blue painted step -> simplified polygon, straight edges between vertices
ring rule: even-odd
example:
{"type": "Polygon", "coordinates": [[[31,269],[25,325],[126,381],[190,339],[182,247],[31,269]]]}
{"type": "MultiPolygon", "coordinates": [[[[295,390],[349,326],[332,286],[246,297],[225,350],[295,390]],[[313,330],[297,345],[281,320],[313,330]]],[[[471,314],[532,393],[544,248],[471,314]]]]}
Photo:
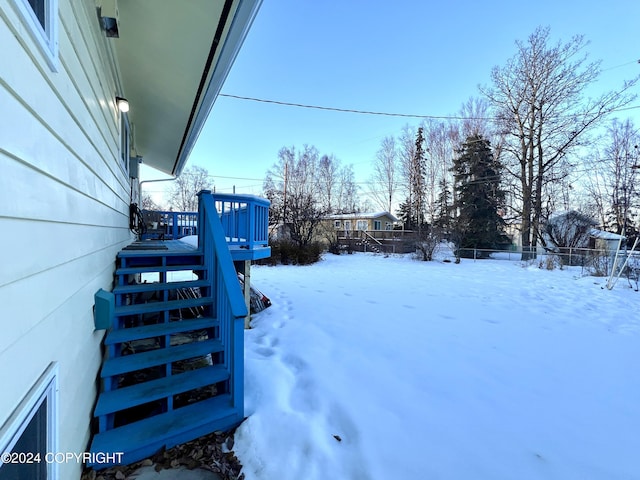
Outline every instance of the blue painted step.
{"type": "MultiPolygon", "coordinates": [[[[130,464],[144,459],[153,455],[163,447],[170,448],[176,445],[187,442],[215,431],[225,431],[235,427],[243,420],[231,406],[231,395],[223,394],[174,410],[98,434],[94,437],[90,451],[95,452],[124,452],[121,464],[130,464]]],[[[106,468],[115,464],[89,464],[88,466],[106,468]]]]}
{"type": "Polygon", "coordinates": [[[139,405],[214,384],[229,379],[229,373],[224,367],[217,365],[201,368],[133,385],[102,393],[99,398],[93,416],[107,415],[139,405]]]}
{"type": "Polygon", "coordinates": [[[179,271],[200,270],[204,270],[207,268],[203,265],[197,264],[181,264],[179,265],[164,265],[149,266],[127,267],[123,267],[117,268],[115,274],[117,275],[134,274],[151,273],[160,272],[179,271]]]}
{"type": "Polygon", "coordinates": [[[185,344],[177,346],[162,348],[134,354],[112,358],[104,360],[101,372],[101,378],[113,376],[169,363],[223,351],[223,347],[220,341],[216,340],[204,340],[185,344]]]}
{"type": "Polygon", "coordinates": [[[144,283],[140,283],[120,286],[116,286],[111,293],[118,294],[127,294],[143,292],[148,292],[169,290],[183,288],[196,288],[208,286],[207,280],[194,280],[192,281],[185,281],[161,283],[160,282],[144,283]]]}
{"type": "Polygon", "coordinates": [[[115,316],[122,316],[139,314],[157,312],[202,306],[212,304],[214,299],[207,297],[201,297],[199,298],[193,298],[174,300],[163,302],[150,302],[138,304],[116,306],[114,312],[115,316]]]}
{"type": "Polygon", "coordinates": [[[136,249],[131,249],[129,250],[125,249],[120,251],[117,256],[119,258],[167,258],[190,257],[202,256],[202,252],[194,248],[185,248],[187,249],[175,250],[136,249]]]}
{"type": "Polygon", "coordinates": [[[105,345],[108,345],[149,338],[191,331],[207,329],[219,326],[219,320],[212,318],[207,317],[203,318],[174,321],[137,327],[117,329],[109,331],[104,340],[105,345]]]}

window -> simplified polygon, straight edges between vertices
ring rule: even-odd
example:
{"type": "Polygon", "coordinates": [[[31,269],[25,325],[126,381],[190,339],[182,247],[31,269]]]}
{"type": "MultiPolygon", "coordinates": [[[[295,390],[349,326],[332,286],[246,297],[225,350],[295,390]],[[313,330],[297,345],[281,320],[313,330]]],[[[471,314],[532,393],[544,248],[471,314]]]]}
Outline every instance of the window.
{"type": "Polygon", "coordinates": [[[341,225],[341,221],[339,220],[334,220],[334,228],[336,229],[340,229],[341,225]]]}
{"type": "Polygon", "coordinates": [[[374,230],[381,230],[381,221],[377,220],[374,220],[374,230]]]}
{"type": "Polygon", "coordinates": [[[129,171],[130,143],[130,126],[128,116],[126,113],[120,112],[120,133],[121,137],[120,146],[120,158],[125,172],[129,171]]]}
{"type": "Polygon", "coordinates": [[[37,44],[44,55],[50,67],[54,72],[57,71],[58,53],[58,24],[57,20],[58,8],[58,0],[13,0],[19,12],[23,22],[30,32],[32,37],[37,44]]]}
{"type": "Polygon", "coordinates": [[[344,229],[347,230],[351,230],[351,221],[349,220],[345,220],[344,225],[344,229]]]}
{"type": "Polygon", "coordinates": [[[388,231],[393,229],[393,224],[390,222],[386,222],[385,225],[385,230],[387,230],[388,231]]]}
{"type": "Polygon", "coordinates": [[[0,461],[0,480],[31,479],[57,480],[57,464],[53,462],[47,462],[45,458],[48,452],[55,452],[57,445],[55,430],[57,418],[57,368],[56,364],[51,364],[30,391],[0,430],[0,452],[6,453],[0,461]],[[8,454],[10,461],[8,463],[4,457],[8,454]]]}
{"type": "Polygon", "coordinates": [[[366,220],[357,220],[356,226],[357,230],[362,230],[366,231],[368,228],[368,221],[366,220]]]}

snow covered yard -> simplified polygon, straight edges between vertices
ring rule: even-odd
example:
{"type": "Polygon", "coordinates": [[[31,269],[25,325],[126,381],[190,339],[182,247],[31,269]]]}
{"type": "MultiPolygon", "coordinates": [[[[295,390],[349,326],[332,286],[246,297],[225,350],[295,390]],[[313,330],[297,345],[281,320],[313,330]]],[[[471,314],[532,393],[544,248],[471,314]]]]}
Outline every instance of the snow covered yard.
{"type": "Polygon", "coordinates": [[[633,292],[622,279],[612,292],[602,288],[606,279],[580,276],[580,269],[545,271],[513,261],[463,260],[461,264],[416,261],[409,258],[359,254],[325,257],[315,266],[253,267],[252,282],[274,301],[272,307],[254,317],[253,329],[246,331],[245,400],[247,419],[237,431],[235,451],[243,464],[247,480],[379,479],[596,480],[640,479],[640,325],[637,315],[640,293],[633,292]]]}

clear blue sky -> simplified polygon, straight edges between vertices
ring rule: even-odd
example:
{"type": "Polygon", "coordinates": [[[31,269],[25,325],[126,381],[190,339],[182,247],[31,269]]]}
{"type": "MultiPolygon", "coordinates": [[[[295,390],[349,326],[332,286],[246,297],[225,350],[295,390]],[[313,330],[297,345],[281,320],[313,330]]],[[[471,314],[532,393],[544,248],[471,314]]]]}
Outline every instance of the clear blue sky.
{"type": "MultiPolygon", "coordinates": [[[[591,0],[540,0],[533,2],[452,0],[447,2],[359,0],[265,0],[221,93],[280,101],[361,110],[443,116],[457,113],[462,103],[478,93],[478,85],[487,85],[492,66],[502,65],[515,54],[515,40],[525,40],[539,25],[551,27],[552,39],[566,41],[576,34],[583,34],[590,43],[586,48],[590,60],[602,60],[603,73],[592,94],[622,87],[622,82],[640,74],[640,0],[613,0],[606,2],[591,0]]],[[[384,135],[397,135],[405,124],[417,125],[421,120],[322,111],[219,97],[187,165],[202,165],[212,174],[218,191],[229,192],[235,184],[237,192],[259,194],[265,172],[276,161],[278,150],[284,146],[314,145],[324,154],[334,154],[344,164],[353,164],[358,182],[366,182],[370,174],[369,167],[384,135]]],[[[640,108],[620,113],[621,118],[631,117],[640,128],[640,108]]],[[[149,184],[144,190],[159,191],[162,184],[149,184]]],[[[144,171],[145,178],[160,178],[156,172],[144,171]]]]}

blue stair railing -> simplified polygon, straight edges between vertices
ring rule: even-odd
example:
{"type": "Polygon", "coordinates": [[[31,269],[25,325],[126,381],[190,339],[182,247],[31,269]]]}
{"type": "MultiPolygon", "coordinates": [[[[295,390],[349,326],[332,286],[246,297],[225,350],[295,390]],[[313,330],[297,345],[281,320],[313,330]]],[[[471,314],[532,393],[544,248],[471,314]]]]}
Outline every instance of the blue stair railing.
{"type": "Polygon", "coordinates": [[[198,245],[204,256],[204,262],[216,303],[215,308],[217,317],[220,321],[220,337],[226,352],[225,364],[230,374],[230,387],[232,398],[232,407],[236,413],[239,422],[243,419],[244,411],[243,401],[244,397],[243,385],[244,381],[244,320],[248,312],[226,240],[225,232],[218,216],[213,197],[210,191],[204,190],[199,193],[199,224],[203,227],[199,230],[198,245]]]}

